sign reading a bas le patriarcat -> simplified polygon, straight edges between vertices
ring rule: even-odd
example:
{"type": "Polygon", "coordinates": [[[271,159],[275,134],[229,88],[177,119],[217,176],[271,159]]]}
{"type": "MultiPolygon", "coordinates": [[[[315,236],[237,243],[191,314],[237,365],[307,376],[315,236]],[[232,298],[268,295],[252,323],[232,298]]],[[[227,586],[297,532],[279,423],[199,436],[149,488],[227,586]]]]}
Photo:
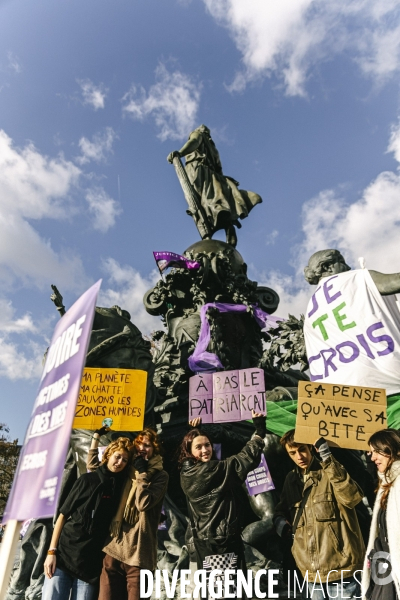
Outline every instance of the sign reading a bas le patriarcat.
{"type": "Polygon", "coordinates": [[[145,407],[147,374],[144,370],[104,368],[84,368],[78,400],[73,424],[73,428],[94,430],[106,425],[120,431],[140,431],[143,427],[145,407]]]}
{"type": "Polygon", "coordinates": [[[318,438],[325,437],[331,446],[363,450],[368,450],[368,439],[375,432],[387,427],[387,402],[385,389],[316,382],[310,382],[300,381],[298,391],[298,403],[296,424],[295,441],[304,443],[313,444],[318,438]]]}
{"type": "Polygon", "coordinates": [[[266,408],[265,399],[265,383],[263,370],[258,368],[248,368],[246,369],[197,374],[189,379],[189,421],[200,416],[203,423],[211,423],[234,422],[252,418],[252,410],[258,413],[265,413],[266,408]]]}

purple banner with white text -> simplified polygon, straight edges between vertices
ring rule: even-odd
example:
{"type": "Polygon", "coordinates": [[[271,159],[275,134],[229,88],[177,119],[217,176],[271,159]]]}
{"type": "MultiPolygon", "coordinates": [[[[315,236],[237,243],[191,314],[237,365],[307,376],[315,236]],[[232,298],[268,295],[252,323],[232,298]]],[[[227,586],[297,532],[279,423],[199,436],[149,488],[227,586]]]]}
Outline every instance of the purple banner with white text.
{"type": "Polygon", "coordinates": [[[98,292],[101,284],[101,279],[82,295],[64,315],[57,324],[48,350],[40,384],[25,438],[11,492],[4,514],[3,523],[11,519],[23,521],[29,518],[41,518],[52,517],[55,513],[77,400],[91,331],[98,292]]]}
{"type": "Polygon", "coordinates": [[[196,261],[190,260],[183,256],[173,252],[165,251],[161,252],[153,252],[153,254],[160,272],[161,273],[169,267],[186,268],[190,270],[195,269],[199,269],[201,264],[196,261]]]}

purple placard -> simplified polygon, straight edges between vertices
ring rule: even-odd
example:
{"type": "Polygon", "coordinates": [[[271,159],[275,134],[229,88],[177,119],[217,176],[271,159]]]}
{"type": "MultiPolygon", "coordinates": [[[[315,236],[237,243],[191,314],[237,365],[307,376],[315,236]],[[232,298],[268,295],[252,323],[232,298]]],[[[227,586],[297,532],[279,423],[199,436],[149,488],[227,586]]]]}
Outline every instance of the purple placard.
{"type": "Polygon", "coordinates": [[[213,379],[212,374],[207,374],[203,374],[195,375],[189,379],[189,421],[197,417],[202,417],[202,423],[213,423],[213,414],[212,410],[213,406],[213,379]]]}
{"type": "Polygon", "coordinates": [[[82,295],[57,323],[47,355],[39,388],[25,438],[11,492],[4,514],[3,523],[11,519],[23,521],[29,518],[51,518],[55,513],[77,400],[80,389],[82,373],[91,331],[98,292],[101,284],[101,279],[82,295]]]}
{"type": "Polygon", "coordinates": [[[266,409],[265,400],[265,384],[264,373],[263,369],[253,368],[239,370],[240,392],[241,420],[248,420],[252,418],[252,409],[257,413],[265,414],[266,409]]]}
{"type": "Polygon", "coordinates": [[[240,400],[239,370],[233,370],[231,371],[225,371],[212,374],[213,380],[213,423],[241,421],[240,400]]]}
{"type": "Polygon", "coordinates": [[[269,470],[264,454],[262,454],[260,463],[258,467],[254,470],[249,473],[246,479],[246,485],[249,495],[252,496],[275,489],[269,470]]]}

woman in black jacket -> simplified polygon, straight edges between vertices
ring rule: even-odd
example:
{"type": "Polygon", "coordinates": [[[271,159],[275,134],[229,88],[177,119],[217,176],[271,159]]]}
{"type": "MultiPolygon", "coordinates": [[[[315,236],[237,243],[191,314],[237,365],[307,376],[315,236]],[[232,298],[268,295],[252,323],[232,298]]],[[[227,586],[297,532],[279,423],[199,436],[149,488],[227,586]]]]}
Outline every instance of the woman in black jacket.
{"type": "Polygon", "coordinates": [[[197,568],[209,570],[218,568],[227,569],[246,569],[239,514],[240,508],[236,491],[244,482],[249,472],[258,467],[264,445],[264,438],[266,434],[265,415],[253,413],[253,422],[256,428],[255,436],[247,442],[241,452],[224,460],[218,461],[215,456],[212,444],[206,433],[196,427],[202,421],[198,418],[190,423],[195,427],[184,438],[180,448],[179,465],[181,469],[181,486],[187,498],[190,519],[196,552],[197,568]]]}
{"type": "Polygon", "coordinates": [[[98,593],[98,579],[101,571],[103,556],[102,550],[110,525],[118,506],[125,478],[124,470],[130,460],[133,446],[131,440],[122,437],[108,445],[104,453],[101,465],[95,472],[83,474],[74,484],[69,494],[60,509],[60,513],[56,522],[44,568],[46,577],[42,593],[42,600],[96,600],[98,593]]]}

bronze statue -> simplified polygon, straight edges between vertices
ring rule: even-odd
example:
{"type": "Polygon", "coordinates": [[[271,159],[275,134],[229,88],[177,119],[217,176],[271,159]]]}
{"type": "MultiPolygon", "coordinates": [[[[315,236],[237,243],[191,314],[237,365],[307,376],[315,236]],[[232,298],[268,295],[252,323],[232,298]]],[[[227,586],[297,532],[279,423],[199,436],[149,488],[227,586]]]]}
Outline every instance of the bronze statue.
{"type": "Polygon", "coordinates": [[[189,206],[188,214],[193,217],[202,239],[210,239],[215,232],[222,229],[226,231],[226,242],[235,248],[237,243],[235,227],[241,228],[239,220],[246,218],[253,207],[262,201],[261,197],[254,192],[238,189],[239,182],[232,178],[223,174],[222,167],[218,151],[211,137],[209,128],[202,125],[190,133],[188,140],[180,150],[171,152],[166,159],[175,166],[175,168],[189,206]],[[180,160],[184,155],[186,158],[185,170],[180,160]]]}

